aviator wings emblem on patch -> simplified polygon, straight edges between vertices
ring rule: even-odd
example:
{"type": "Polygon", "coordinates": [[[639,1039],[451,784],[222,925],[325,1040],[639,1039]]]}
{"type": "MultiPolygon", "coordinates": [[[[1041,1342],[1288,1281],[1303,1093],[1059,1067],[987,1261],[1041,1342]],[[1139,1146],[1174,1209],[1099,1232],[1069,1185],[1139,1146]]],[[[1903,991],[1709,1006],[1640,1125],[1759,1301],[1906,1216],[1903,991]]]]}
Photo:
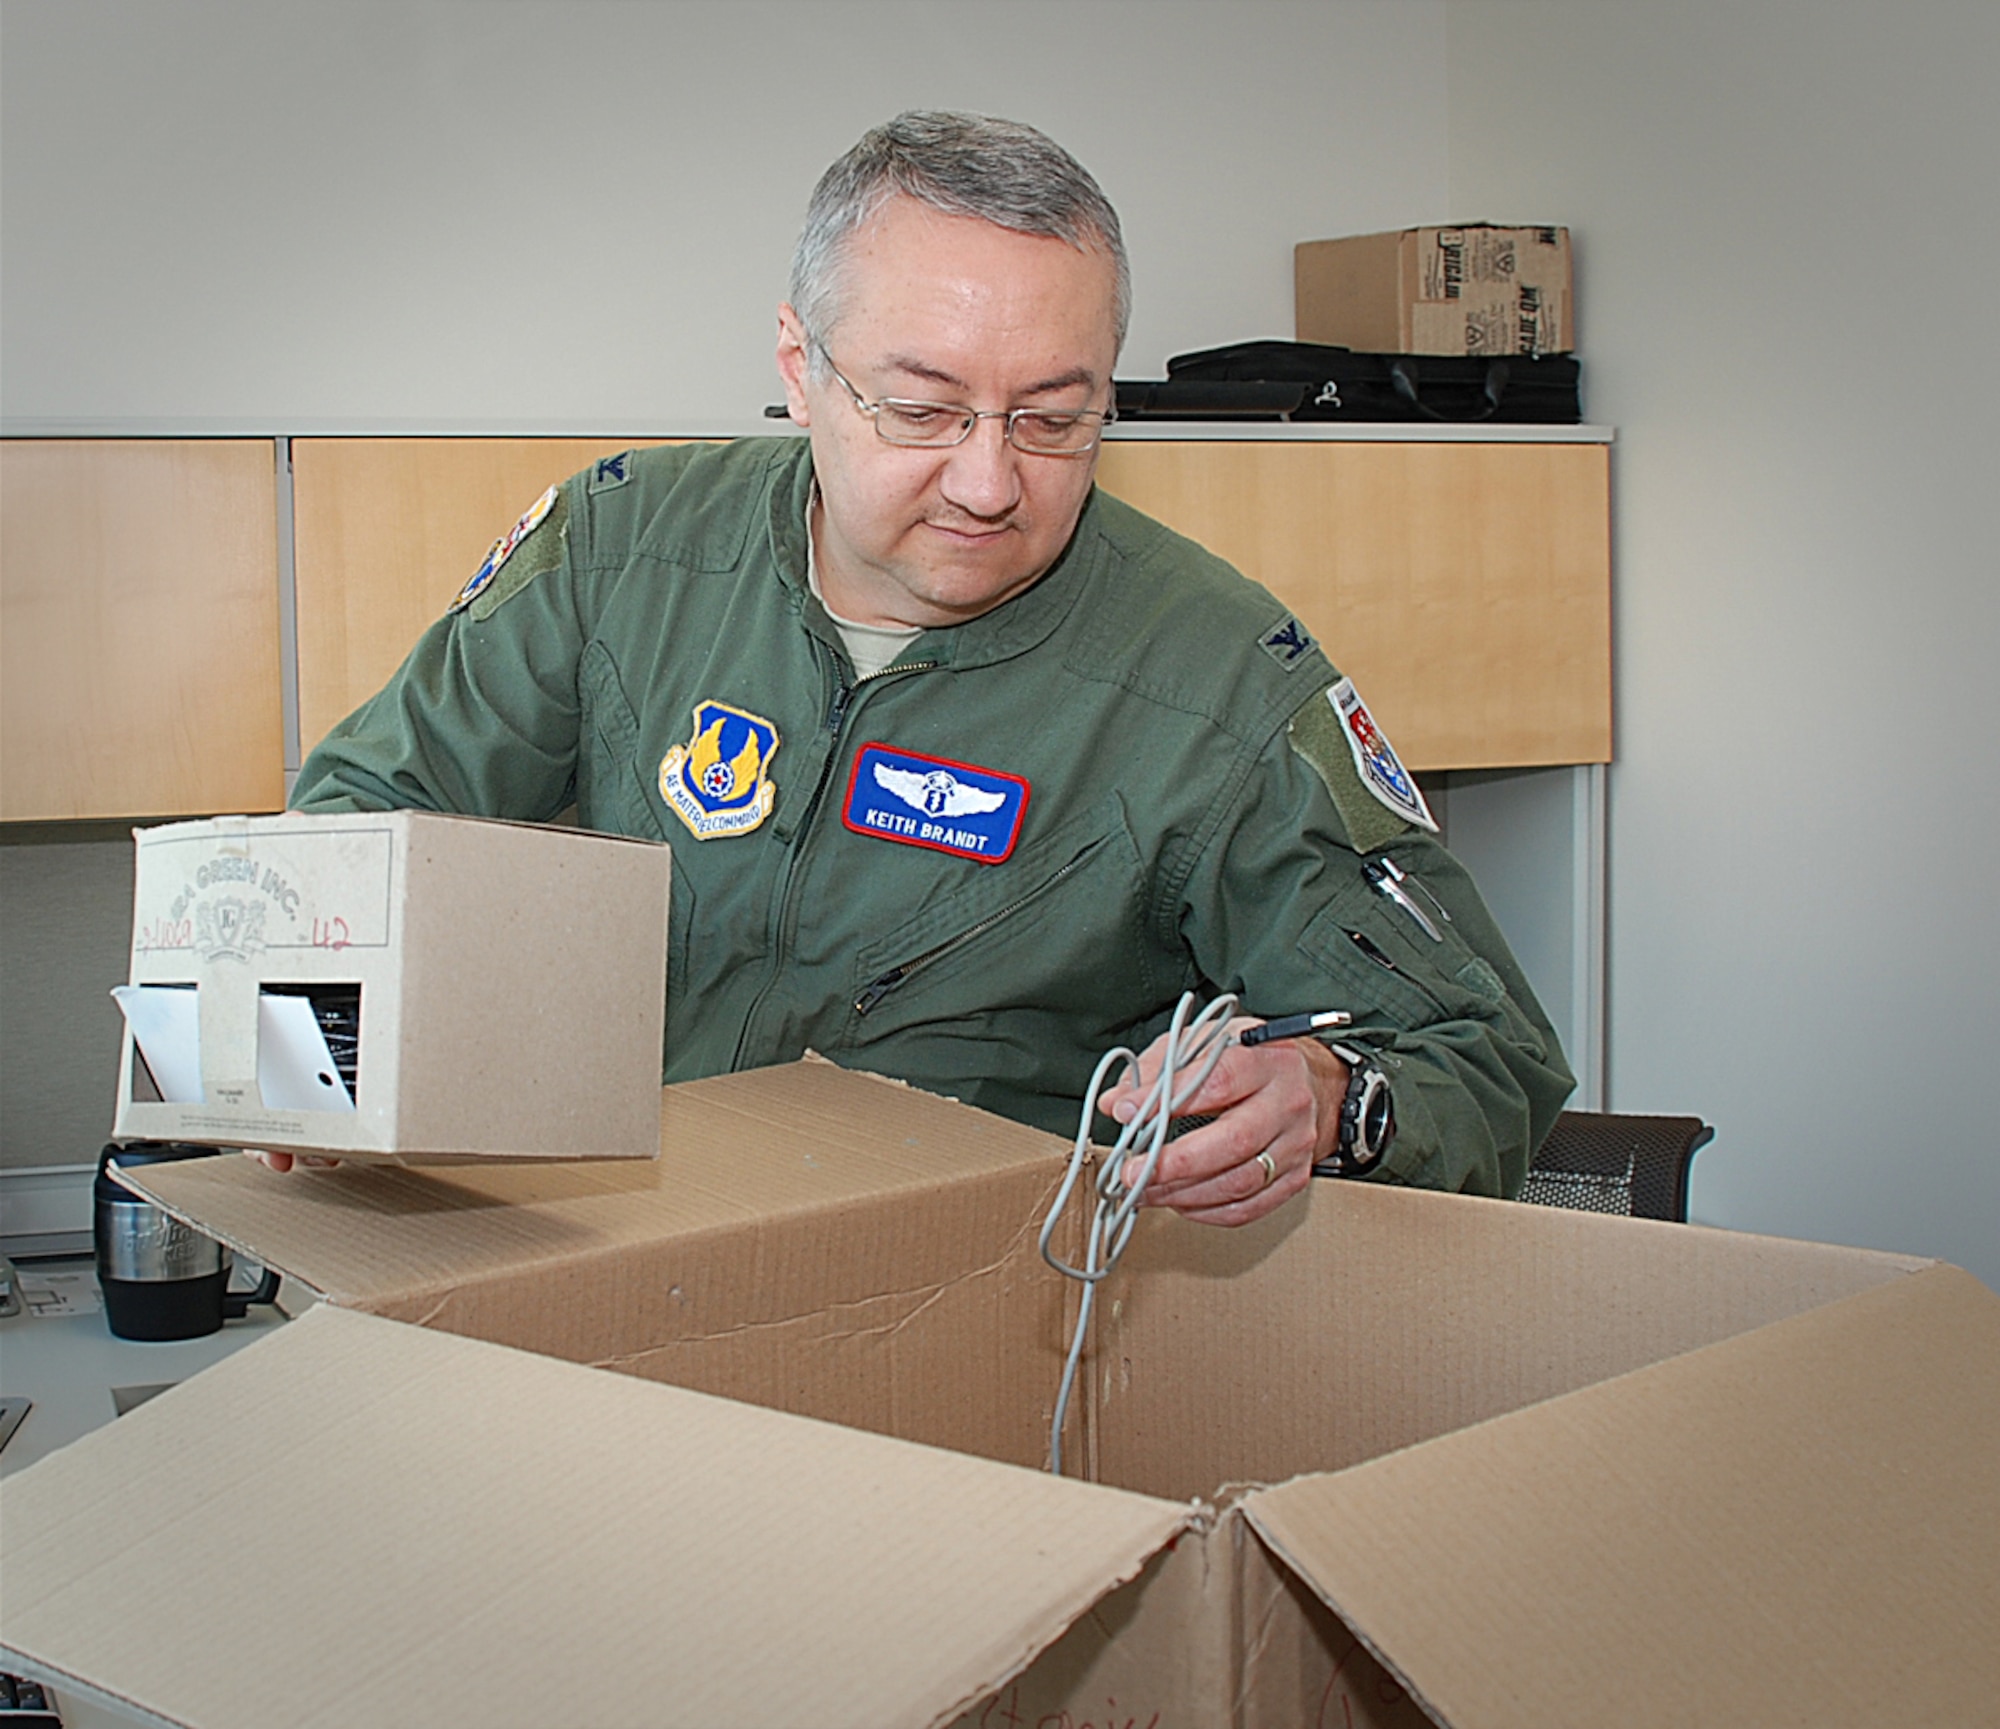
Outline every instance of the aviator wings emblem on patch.
{"type": "Polygon", "coordinates": [[[884,762],[877,762],[873,770],[875,782],[912,808],[932,817],[983,814],[998,809],[1007,799],[1004,791],[984,792],[958,779],[948,770],[937,769],[922,773],[895,768],[884,762]]]}
{"type": "Polygon", "coordinates": [[[658,778],[661,795],[697,839],[705,839],[746,834],[766,821],[775,802],[776,788],[768,777],[768,765],[782,742],[775,726],[767,720],[721,702],[706,701],[695,707],[691,739],[670,749],[661,761],[658,778]]]}

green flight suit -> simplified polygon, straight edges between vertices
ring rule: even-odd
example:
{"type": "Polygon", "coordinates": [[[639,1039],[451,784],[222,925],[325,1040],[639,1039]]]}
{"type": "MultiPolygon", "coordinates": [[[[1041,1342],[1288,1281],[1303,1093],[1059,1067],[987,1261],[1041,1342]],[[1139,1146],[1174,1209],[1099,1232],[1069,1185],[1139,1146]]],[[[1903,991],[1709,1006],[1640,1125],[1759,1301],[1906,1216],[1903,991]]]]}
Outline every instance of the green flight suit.
{"type": "Polygon", "coordinates": [[[545,821],[574,803],[582,827],[670,841],[674,849],[665,1076],[672,1081],[822,1053],[1070,1136],[1093,1063],[1112,1044],[1147,1045],[1186,988],[1234,990],[1259,1015],[1344,1007],[1389,1074],[1400,1132],[1381,1175],[1430,1187],[1511,1195],[1573,1083],[1552,1030],[1465,872],[1431,835],[1393,816],[1363,785],[1325,699],[1338,675],[1273,597],[1188,541],[1097,491],[1060,561],[1032,588],[982,618],[920,635],[886,671],[859,681],[805,577],[812,462],[803,439],[627,452],[574,476],[498,570],[423,636],[391,683],[311,752],[294,790],[300,810],[419,808],[545,821]],[[864,745],[1023,779],[1028,788],[1010,853],[996,864],[848,823],[864,745]],[[1451,913],[1436,943],[1363,876],[1364,858],[1392,857],[1451,913]],[[703,840],[667,798],[734,777],[755,789],[703,840]],[[714,717],[759,724],[760,748],[718,768],[714,717]]]}

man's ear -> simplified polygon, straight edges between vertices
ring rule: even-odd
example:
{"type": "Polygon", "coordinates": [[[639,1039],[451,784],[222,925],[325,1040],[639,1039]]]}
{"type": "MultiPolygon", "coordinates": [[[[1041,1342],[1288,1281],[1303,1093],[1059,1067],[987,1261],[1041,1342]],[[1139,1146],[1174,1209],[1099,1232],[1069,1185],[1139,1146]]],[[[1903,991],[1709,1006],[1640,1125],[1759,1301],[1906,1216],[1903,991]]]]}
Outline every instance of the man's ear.
{"type": "Polygon", "coordinates": [[[810,427],[811,417],[805,387],[810,365],[807,339],[803,324],[790,303],[781,303],[778,312],[779,331],[776,352],[776,363],[784,385],[787,408],[792,421],[802,427],[810,427]]]}

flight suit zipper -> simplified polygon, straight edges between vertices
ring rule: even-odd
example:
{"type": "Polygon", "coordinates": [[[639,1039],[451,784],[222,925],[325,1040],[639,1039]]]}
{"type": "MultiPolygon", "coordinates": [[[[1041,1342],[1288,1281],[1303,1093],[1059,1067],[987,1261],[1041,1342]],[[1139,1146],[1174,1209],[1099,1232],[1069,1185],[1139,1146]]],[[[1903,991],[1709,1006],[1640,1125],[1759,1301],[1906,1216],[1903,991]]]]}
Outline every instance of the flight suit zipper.
{"type": "Polygon", "coordinates": [[[892,968],[866,985],[854,1001],[855,1012],[865,1017],[887,996],[915,974],[992,929],[1025,908],[1082,866],[1097,849],[1093,846],[1071,860],[1033,890],[991,913],[964,931],[917,956],[892,968]]]}
{"type": "MultiPolygon", "coordinates": [[[[892,677],[935,669],[938,663],[930,661],[883,669],[857,678],[851,685],[842,680],[827,715],[826,729],[831,738],[837,741],[853,698],[864,684],[892,677]]],[[[840,754],[836,748],[829,750],[798,831],[802,837],[813,821],[830,781],[838,766],[840,754]]],[[[788,870],[786,882],[786,894],[789,899],[791,874],[788,870]]]]}
{"type": "Polygon", "coordinates": [[[867,683],[935,669],[941,663],[929,661],[887,668],[847,681],[836,662],[837,688],[826,716],[825,728],[830,740],[826,757],[797,829],[784,872],[780,895],[778,958],[741,1024],[732,1066],[740,1069],[755,1021],[783,971],[795,927],[796,909],[794,900],[801,859],[806,849],[808,838],[840,760],[839,739],[854,698],[867,683]]]}

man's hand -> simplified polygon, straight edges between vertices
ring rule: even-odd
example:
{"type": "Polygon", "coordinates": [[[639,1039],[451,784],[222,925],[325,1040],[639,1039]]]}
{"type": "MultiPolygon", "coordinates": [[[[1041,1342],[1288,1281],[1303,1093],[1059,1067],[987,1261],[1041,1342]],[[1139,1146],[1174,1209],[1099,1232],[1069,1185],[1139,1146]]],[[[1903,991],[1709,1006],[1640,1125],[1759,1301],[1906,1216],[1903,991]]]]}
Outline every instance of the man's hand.
{"type": "Polygon", "coordinates": [[[334,1168],[341,1162],[337,1159],[310,1155],[296,1155],[288,1153],[246,1149],[246,1156],[278,1172],[289,1172],[297,1168],[334,1168]]]}
{"type": "MultiPolygon", "coordinates": [[[[1145,1205],[1167,1206],[1198,1222],[1239,1226],[1264,1216],[1306,1188],[1313,1164],[1332,1153],[1348,1082],[1348,1066],[1316,1039],[1296,1037],[1247,1048],[1231,1045],[1201,1089],[1181,1108],[1182,1115],[1214,1115],[1216,1120],[1169,1142],[1143,1198],[1145,1205]]],[[[1107,1088],[1098,1107],[1122,1123],[1131,1120],[1141,1094],[1157,1077],[1164,1038],[1143,1053],[1138,1083],[1107,1088]]],[[[1259,1022],[1241,1017],[1229,1023],[1232,1035],[1259,1022]]],[[[1127,1179],[1138,1173],[1135,1160],[1127,1179]]]]}

